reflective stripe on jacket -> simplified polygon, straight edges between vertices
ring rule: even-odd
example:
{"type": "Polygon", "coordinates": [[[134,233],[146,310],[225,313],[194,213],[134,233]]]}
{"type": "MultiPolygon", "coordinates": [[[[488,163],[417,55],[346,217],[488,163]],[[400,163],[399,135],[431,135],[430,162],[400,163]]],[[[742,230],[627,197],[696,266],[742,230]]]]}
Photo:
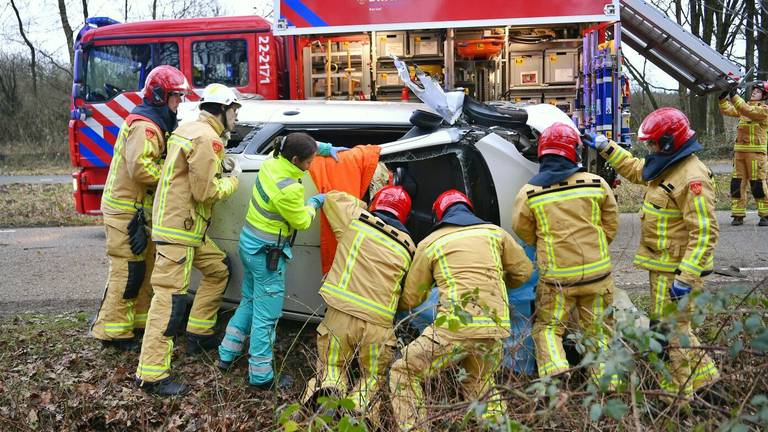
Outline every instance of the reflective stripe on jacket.
{"type": "Polygon", "coordinates": [[[160,176],[163,162],[162,157],[165,150],[166,141],[163,132],[152,122],[139,116],[129,116],[120,128],[114,148],[112,160],[102,196],[101,211],[106,215],[134,214],[139,207],[144,208],[147,212],[151,212],[155,188],[160,176]]]}
{"type": "Polygon", "coordinates": [[[211,219],[212,207],[215,202],[231,195],[237,189],[238,181],[236,177],[222,177],[221,162],[224,156],[223,126],[215,117],[206,112],[201,112],[198,120],[183,124],[173,132],[168,141],[168,152],[156,193],[153,209],[152,239],[156,241],[193,246],[200,246],[211,219]]]}
{"type": "Polygon", "coordinates": [[[247,214],[245,227],[253,234],[266,241],[277,241],[279,235],[284,238],[291,236],[293,230],[304,230],[309,227],[316,213],[314,207],[305,204],[304,197],[304,187],[299,180],[306,174],[291,162],[280,156],[276,158],[271,158],[263,163],[255,181],[247,214]]]}
{"type": "Polygon", "coordinates": [[[398,310],[409,310],[422,303],[433,285],[437,285],[439,292],[439,302],[435,325],[440,330],[470,338],[505,337],[510,334],[510,328],[507,289],[519,286],[529,279],[533,269],[521,246],[505,231],[493,224],[483,224],[462,227],[450,225],[440,227],[419,243],[405,283],[398,310]]]}
{"type": "Polygon", "coordinates": [[[398,230],[364,209],[365,204],[350,194],[337,191],[327,192],[323,211],[338,242],[332,266],[324,280],[320,293],[327,305],[371,323],[389,328],[393,326],[393,321],[402,289],[402,283],[410,267],[415,246],[409,235],[398,230]]]}
{"type": "Polygon", "coordinates": [[[737,128],[737,137],[734,147],[734,151],[766,153],[766,146],[768,142],[768,106],[760,102],[747,102],[738,96],[733,96],[733,104],[727,99],[720,100],[720,110],[723,115],[740,118],[737,128]]]}
{"type": "Polygon", "coordinates": [[[633,157],[628,151],[611,141],[602,155],[620,174],[632,182],[647,185],[644,201],[640,211],[641,225],[641,237],[640,246],[634,259],[634,265],[658,272],[676,272],[678,279],[691,284],[703,274],[712,272],[714,251],[719,233],[719,228],[715,212],[714,184],[711,172],[695,155],[690,155],[668,168],[653,181],[645,182],[641,178],[645,160],[633,157]]]}
{"type": "Polygon", "coordinates": [[[609,246],[616,234],[618,223],[618,208],[612,191],[605,181],[594,174],[579,172],[572,175],[562,182],[546,187],[526,185],[518,193],[514,207],[513,229],[522,240],[536,247],[541,280],[548,283],[565,285],[598,279],[610,273],[612,269],[609,246]]]}

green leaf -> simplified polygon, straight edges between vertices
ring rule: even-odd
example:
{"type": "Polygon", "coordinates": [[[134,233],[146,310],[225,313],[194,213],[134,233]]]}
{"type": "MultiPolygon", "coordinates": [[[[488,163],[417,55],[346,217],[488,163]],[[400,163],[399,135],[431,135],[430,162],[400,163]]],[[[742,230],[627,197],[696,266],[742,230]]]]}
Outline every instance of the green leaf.
{"type": "Polygon", "coordinates": [[[594,403],[590,408],[590,419],[593,421],[598,421],[602,415],[602,408],[599,403],[594,403]]]}
{"type": "Polygon", "coordinates": [[[339,406],[347,410],[351,410],[355,409],[355,402],[352,400],[348,398],[344,398],[339,400],[339,406]]]}
{"type": "Polygon", "coordinates": [[[661,353],[663,349],[662,345],[656,340],[654,339],[650,339],[649,346],[650,350],[656,353],[661,353]]]}
{"type": "Polygon", "coordinates": [[[625,415],[629,408],[624,402],[618,399],[609,399],[606,403],[604,408],[605,414],[617,420],[619,420],[625,415]]]}
{"type": "Polygon", "coordinates": [[[764,331],[752,340],[751,345],[755,350],[759,351],[764,353],[764,352],[768,351],[768,330],[764,330],[764,331]]]}
{"type": "Polygon", "coordinates": [[[753,314],[745,320],[745,327],[750,333],[754,333],[757,329],[763,327],[762,318],[757,314],[753,314]]]}
{"type": "Polygon", "coordinates": [[[768,403],[768,398],[767,396],[763,394],[759,394],[752,398],[751,402],[751,405],[755,406],[759,406],[768,403]]]}
{"type": "Polygon", "coordinates": [[[729,350],[731,357],[735,357],[743,350],[744,346],[743,342],[740,340],[736,340],[730,348],[729,350]]]}
{"type": "Polygon", "coordinates": [[[298,430],[299,426],[295,421],[291,420],[290,420],[283,425],[283,431],[286,432],[293,432],[298,430]]]}

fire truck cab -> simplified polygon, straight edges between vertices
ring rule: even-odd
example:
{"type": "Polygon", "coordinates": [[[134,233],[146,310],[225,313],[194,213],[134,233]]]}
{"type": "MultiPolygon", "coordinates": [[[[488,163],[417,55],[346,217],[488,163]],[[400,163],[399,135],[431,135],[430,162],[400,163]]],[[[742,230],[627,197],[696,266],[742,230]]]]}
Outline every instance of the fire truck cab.
{"type": "Polygon", "coordinates": [[[78,36],[75,46],[75,68],[69,129],[69,146],[72,165],[80,169],[73,174],[74,198],[77,211],[86,214],[100,214],[100,198],[112,156],[112,150],[120,127],[125,117],[142,99],[140,93],[147,75],[155,66],[166,64],[180,68],[195,91],[188,99],[196,100],[201,89],[211,83],[221,83],[238,89],[241,93],[269,99],[278,99],[285,90],[281,83],[287,80],[278,72],[283,61],[282,38],[273,38],[270,23],[258,16],[241,16],[138,22],[121,24],[107,18],[90,18],[78,36]]]}

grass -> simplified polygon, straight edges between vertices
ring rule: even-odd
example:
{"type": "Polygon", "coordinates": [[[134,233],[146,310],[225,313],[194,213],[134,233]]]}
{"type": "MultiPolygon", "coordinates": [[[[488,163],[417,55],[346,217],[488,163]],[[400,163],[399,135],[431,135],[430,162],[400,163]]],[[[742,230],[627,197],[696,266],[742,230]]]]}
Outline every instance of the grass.
{"type": "Polygon", "coordinates": [[[0,184],[0,205],[4,209],[0,214],[0,228],[59,226],[88,225],[101,223],[101,218],[78,214],[75,210],[71,184],[0,184]]]}

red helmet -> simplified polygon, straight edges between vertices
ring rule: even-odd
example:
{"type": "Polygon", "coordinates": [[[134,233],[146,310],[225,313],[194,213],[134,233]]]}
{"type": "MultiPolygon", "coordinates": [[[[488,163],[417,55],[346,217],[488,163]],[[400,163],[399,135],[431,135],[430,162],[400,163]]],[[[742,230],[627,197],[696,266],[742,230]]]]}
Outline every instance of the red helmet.
{"type": "Polygon", "coordinates": [[[691,129],[687,116],[679,110],[671,107],[664,107],[656,110],[646,116],[639,128],[638,135],[638,140],[643,141],[653,141],[659,143],[659,152],[668,154],[675,153],[685,143],[695,135],[695,131],[691,129]]]}
{"type": "Polygon", "coordinates": [[[370,207],[370,211],[386,211],[396,216],[401,223],[405,224],[411,209],[412,202],[411,198],[405,189],[400,186],[385,186],[377,192],[372,201],[370,207]]]}
{"type": "Polygon", "coordinates": [[[581,143],[578,132],[574,128],[559,122],[553,124],[545,129],[539,138],[538,145],[538,159],[540,160],[545,155],[550,154],[559,155],[564,157],[575,163],[578,161],[577,148],[581,143]]]}
{"type": "Polygon", "coordinates": [[[161,65],[151,70],[146,78],[143,93],[144,100],[153,105],[157,106],[161,106],[168,103],[168,98],[171,93],[179,93],[186,94],[190,91],[190,87],[183,73],[175,67],[167,65],[161,65]]]}
{"type": "Polygon", "coordinates": [[[434,202],[432,208],[433,214],[435,217],[435,221],[441,221],[446,210],[453,205],[459,203],[463,203],[469,206],[474,211],[473,205],[467,196],[463,193],[455,189],[450,189],[439,195],[434,202]]]}
{"type": "Polygon", "coordinates": [[[768,99],[768,81],[756,81],[753,88],[755,89],[759,89],[762,93],[762,99],[764,100],[768,99]]]}

